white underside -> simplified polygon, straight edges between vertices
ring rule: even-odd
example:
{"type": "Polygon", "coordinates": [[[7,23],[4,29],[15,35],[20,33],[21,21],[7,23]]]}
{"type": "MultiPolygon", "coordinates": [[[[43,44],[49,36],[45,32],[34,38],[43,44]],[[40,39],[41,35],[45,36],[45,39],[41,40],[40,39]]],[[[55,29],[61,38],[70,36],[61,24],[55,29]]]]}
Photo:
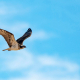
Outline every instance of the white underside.
{"type": "Polygon", "coordinates": [[[7,49],[6,49],[2,51],[9,50],[9,51],[12,50],[19,50],[18,45],[19,44],[14,44],[13,42],[14,45],[7,49]]]}
{"type": "MultiPolygon", "coordinates": [[[[10,47],[12,48],[9,49],[14,50],[20,50],[18,48],[18,44],[16,44],[10,47]]],[[[14,43],[13,42],[13,44],[14,44],[14,43]]]]}

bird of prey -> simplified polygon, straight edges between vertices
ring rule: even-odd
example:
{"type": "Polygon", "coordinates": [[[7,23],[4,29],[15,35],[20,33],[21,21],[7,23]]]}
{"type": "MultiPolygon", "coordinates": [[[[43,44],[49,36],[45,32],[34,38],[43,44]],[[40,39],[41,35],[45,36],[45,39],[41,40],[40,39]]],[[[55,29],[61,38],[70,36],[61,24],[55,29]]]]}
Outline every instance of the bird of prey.
{"type": "Polygon", "coordinates": [[[13,34],[5,30],[1,29],[0,30],[0,35],[2,35],[8,44],[9,48],[3,50],[3,51],[8,50],[8,51],[15,50],[19,50],[27,47],[24,45],[23,46],[23,41],[27,38],[31,36],[32,32],[33,31],[29,28],[25,34],[23,36],[16,40],[15,39],[13,34]]]}

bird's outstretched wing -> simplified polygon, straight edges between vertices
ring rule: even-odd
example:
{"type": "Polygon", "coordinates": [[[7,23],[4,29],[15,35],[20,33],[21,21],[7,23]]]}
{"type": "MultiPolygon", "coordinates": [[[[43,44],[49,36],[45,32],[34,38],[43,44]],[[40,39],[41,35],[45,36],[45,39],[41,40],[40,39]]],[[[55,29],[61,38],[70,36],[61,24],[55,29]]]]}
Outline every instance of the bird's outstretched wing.
{"type": "Polygon", "coordinates": [[[32,32],[33,31],[29,28],[25,34],[23,36],[16,40],[18,43],[22,45],[24,40],[29,37],[31,36],[32,32]]]}
{"type": "Polygon", "coordinates": [[[0,35],[2,35],[8,44],[10,48],[13,44],[14,45],[17,43],[15,39],[13,34],[5,30],[1,29],[0,30],[0,35]]]}

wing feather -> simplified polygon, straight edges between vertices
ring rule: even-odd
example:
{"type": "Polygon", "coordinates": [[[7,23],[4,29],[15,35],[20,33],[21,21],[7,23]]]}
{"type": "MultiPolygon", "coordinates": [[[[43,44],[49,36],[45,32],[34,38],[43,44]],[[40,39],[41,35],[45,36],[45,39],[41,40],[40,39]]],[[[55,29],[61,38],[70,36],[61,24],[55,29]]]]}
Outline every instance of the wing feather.
{"type": "Polygon", "coordinates": [[[17,43],[15,39],[13,34],[5,30],[1,29],[0,30],[0,35],[2,35],[8,44],[10,48],[13,44],[14,45],[17,43]]]}
{"type": "Polygon", "coordinates": [[[23,36],[16,40],[18,43],[22,45],[24,40],[29,37],[31,36],[32,32],[33,31],[29,28],[25,34],[23,36]]]}

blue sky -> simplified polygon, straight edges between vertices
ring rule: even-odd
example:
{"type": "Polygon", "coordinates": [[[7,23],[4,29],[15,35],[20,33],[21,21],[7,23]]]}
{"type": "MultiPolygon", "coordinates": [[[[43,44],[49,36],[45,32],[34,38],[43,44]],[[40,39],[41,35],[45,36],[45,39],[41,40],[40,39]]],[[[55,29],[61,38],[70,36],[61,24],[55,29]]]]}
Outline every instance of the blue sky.
{"type": "Polygon", "coordinates": [[[0,0],[0,28],[1,28],[13,33],[16,39],[20,37],[26,32],[28,28],[31,28],[33,32],[31,37],[24,41],[24,45],[28,46],[26,47],[28,48],[18,51],[4,51],[4,52],[1,50],[8,48],[8,46],[6,42],[2,36],[0,36],[0,47],[1,45],[0,52],[0,80],[80,80],[80,44],[80,1],[78,0],[34,0],[10,0],[0,0]]]}

